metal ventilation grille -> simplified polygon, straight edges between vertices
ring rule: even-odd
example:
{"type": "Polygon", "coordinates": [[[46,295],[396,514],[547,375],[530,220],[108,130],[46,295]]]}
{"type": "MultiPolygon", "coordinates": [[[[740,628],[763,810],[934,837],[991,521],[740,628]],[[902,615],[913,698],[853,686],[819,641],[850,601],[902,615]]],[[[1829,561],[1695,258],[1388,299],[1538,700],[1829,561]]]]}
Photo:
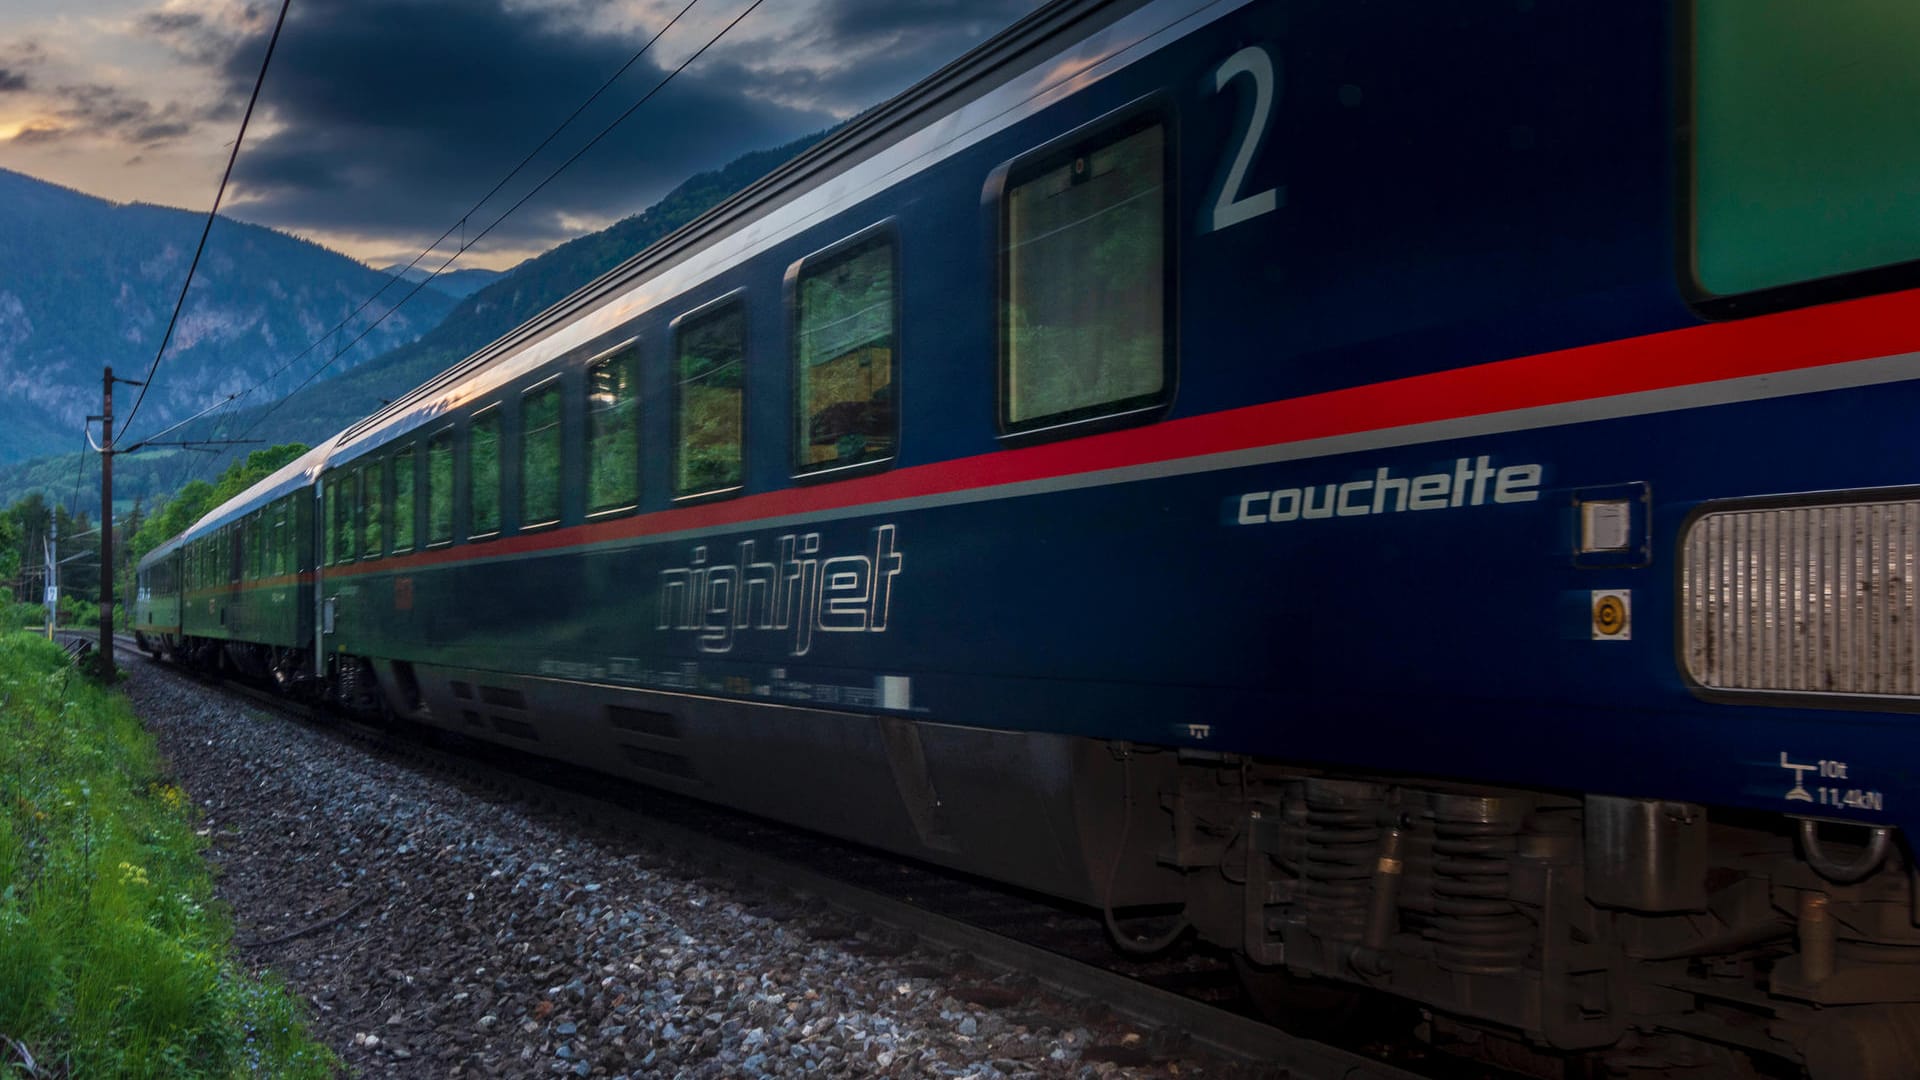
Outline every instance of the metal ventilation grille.
{"type": "Polygon", "coordinates": [[[1887,696],[1920,696],[1920,627],[1916,627],[1915,553],[1920,550],[1920,501],[1908,500],[1713,512],[1698,517],[1684,537],[1682,582],[1683,644],[1689,673],[1701,686],[1716,689],[1887,696]]]}

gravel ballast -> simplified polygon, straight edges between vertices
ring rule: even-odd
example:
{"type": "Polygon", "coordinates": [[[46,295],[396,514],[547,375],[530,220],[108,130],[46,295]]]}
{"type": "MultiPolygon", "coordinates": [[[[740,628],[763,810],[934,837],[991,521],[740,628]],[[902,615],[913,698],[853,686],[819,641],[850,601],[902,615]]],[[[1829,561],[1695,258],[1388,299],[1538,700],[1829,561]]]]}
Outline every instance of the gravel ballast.
{"type": "Polygon", "coordinates": [[[681,1076],[1221,1077],[1259,1073],[1190,1050],[1177,1034],[1144,1030],[1105,1011],[1046,995],[949,957],[819,931],[802,901],[763,897],[650,849],[642,838],[600,838],[538,808],[491,798],[361,750],[286,718],[227,699],[152,664],[132,663],[126,690],[202,814],[221,897],[233,910],[236,948],[256,968],[272,968],[311,1004],[313,1033],[361,1075],[386,1077],[681,1076]]]}

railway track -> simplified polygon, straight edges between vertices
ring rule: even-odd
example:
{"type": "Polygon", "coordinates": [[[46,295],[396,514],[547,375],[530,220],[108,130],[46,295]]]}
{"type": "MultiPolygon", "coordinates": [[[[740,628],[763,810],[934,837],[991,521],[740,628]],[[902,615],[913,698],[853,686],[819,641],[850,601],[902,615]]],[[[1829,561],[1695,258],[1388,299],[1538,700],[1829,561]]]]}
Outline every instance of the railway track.
{"type": "MultiPolygon", "coordinates": [[[[1377,1033],[1347,1031],[1345,1047],[1257,1020],[1226,954],[1186,943],[1152,958],[1130,959],[1111,947],[1098,916],[1051,900],[581,769],[513,755],[510,751],[434,730],[392,729],[350,720],[236,681],[195,677],[205,686],[246,699],[261,709],[311,725],[322,735],[500,798],[530,802],[625,845],[641,842],[732,886],[754,913],[797,920],[813,940],[837,939],[850,951],[884,957],[923,953],[928,961],[905,960],[909,970],[959,967],[980,973],[953,992],[957,998],[985,1006],[1017,1008],[1019,995],[1006,984],[1024,981],[1152,1028],[1181,1033],[1198,1049],[1297,1080],[1418,1080],[1435,1076],[1471,1080],[1511,1075],[1446,1056],[1429,1057],[1423,1047],[1377,1033]]],[[[1126,1047],[1100,1047],[1088,1059],[1140,1064],[1126,1047]]],[[[145,662],[129,637],[115,640],[117,660],[145,662]]]]}

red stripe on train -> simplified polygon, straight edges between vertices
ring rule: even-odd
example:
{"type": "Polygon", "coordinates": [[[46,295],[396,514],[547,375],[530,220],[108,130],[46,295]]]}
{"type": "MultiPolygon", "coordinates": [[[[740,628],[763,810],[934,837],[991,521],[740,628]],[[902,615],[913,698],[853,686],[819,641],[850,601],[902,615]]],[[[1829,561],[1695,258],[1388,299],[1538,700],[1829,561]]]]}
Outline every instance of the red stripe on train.
{"type": "Polygon", "coordinates": [[[1493,362],[1165,422],[1127,430],[920,466],[817,486],[804,486],[554,530],[521,534],[479,545],[444,548],[327,570],[328,575],[346,575],[540,551],[979,489],[1311,440],[1817,367],[1920,350],[1920,289],[1726,323],[1712,324],[1493,362]]]}

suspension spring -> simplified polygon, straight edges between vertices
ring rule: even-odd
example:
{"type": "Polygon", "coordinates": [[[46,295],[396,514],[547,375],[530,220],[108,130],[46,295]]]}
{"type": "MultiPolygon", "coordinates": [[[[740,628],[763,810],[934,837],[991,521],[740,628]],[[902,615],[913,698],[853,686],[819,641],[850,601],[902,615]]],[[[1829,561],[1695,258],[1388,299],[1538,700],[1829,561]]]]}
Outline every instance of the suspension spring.
{"type": "Polygon", "coordinates": [[[1433,943],[1435,959],[1443,967],[1468,974],[1509,975],[1519,971],[1536,935],[1534,924],[1508,896],[1517,836],[1516,824],[1497,820],[1436,820],[1433,869],[1434,914],[1423,934],[1433,943]]]}
{"type": "Polygon", "coordinates": [[[1316,779],[1307,782],[1306,844],[1299,895],[1308,928],[1318,934],[1341,941],[1358,941],[1364,931],[1374,859],[1380,840],[1383,791],[1379,786],[1362,782],[1316,779]]]}

